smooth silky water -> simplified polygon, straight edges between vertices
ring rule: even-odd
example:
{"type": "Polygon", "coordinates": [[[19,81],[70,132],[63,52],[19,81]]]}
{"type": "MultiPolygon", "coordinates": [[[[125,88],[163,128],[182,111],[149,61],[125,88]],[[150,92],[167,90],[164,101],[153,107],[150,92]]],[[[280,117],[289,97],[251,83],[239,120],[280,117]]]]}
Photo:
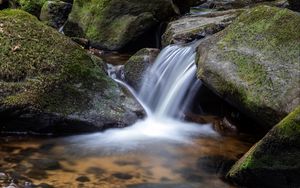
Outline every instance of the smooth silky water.
{"type": "MultiPolygon", "coordinates": [[[[174,45],[166,47],[160,54],[152,67],[146,72],[140,92],[136,93],[129,88],[133,94],[144,107],[147,113],[147,117],[131,126],[123,129],[113,129],[100,133],[51,139],[25,138],[6,137],[1,139],[0,160],[0,186],[7,186],[12,179],[18,180],[22,186],[27,182],[31,182],[35,185],[45,185],[45,183],[54,187],[85,187],[89,188],[100,187],[124,188],[122,187],[154,188],[167,187],[174,188],[205,187],[203,188],[233,187],[222,180],[225,171],[244,153],[249,149],[252,143],[235,136],[222,136],[214,131],[210,123],[204,124],[188,123],[183,121],[184,113],[201,84],[196,78],[195,53],[194,45],[183,47],[174,45]],[[1,171],[10,174],[9,178],[1,178],[1,171]]],[[[122,85],[128,87],[125,83],[115,78],[122,85]]],[[[25,184],[30,187],[29,183],[25,184]]]]}

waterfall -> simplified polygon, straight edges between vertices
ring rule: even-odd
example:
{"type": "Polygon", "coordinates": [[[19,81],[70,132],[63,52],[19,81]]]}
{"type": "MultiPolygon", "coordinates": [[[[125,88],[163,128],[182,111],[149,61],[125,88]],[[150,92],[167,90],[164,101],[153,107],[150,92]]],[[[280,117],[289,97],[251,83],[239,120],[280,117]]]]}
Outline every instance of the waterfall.
{"type": "Polygon", "coordinates": [[[200,81],[196,79],[196,69],[195,60],[196,54],[195,50],[196,44],[184,47],[176,45],[172,45],[167,47],[160,53],[152,67],[146,72],[139,95],[140,100],[147,105],[155,116],[162,117],[181,118],[185,109],[188,105],[190,101],[194,96],[195,92],[200,86],[200,81]]]}
{"type": "Polygon", "coordinates": [[[209,136],[218,136],[210,125],[201,125],[194,123],[190,123],[182,121],[184,112],[193,98],[195,94],[201,85],[200,81],[196,79],[195,51],[197,43],[187,46],[172,45],[163,49],[152,66],[145,73],[142,85],[138,93],[137,93],[121,80],[117,80],[124,75],[120,71],[122,67],[118,66],[107,65],[107,73],[118,83],[127,88],[144,108],[147,113],[147,117],[126,128],[108,130],[102,133],[97,133],[92,135],[88,135],[81,138],[74,138],[74,142],[80,141],[80,139],[89,140],[93,143],[94,147],[101,147],[101,149],[126,151],[138,148],[155,142],[159,142],[163,141],[181,143],[190,143],[192,137],[196,135],[209,136]]]}

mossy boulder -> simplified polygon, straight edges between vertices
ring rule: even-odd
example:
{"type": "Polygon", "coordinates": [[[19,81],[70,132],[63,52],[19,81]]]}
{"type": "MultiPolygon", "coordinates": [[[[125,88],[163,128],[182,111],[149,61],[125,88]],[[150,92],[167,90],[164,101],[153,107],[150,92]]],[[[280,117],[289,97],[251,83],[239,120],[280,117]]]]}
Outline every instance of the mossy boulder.
{"type": "Polygon", "coordinates": [[[241,185],[245,185],[248,187],[274,187],[278,188],[291,187],[300,187],[300,145],[300,105],[297,108],[278,124],[260,141],[253,147],[234,165],[228,174],[227,177],[233,181],[241,185]]]}
{"type": "Polygon", "coordinates": [[[120,50],[130,42],[134,41],[142,35],[154,27],[160,22],[168,20],[171,16],[175,14],[172,2],[168,0],[126,0],[128,1],[120,0],[100,0],[96,1],[92,0],[75,0],[74,2],[72,11],[64,30],[65,34],[72,37],[77,37],[86,38],[90,40],[93,47],[111,50],[120,50]]]}
{"type": "Polygon", "coordinates": [[[166,31],[162,37],[162,46],[166,46],[170,44],[181,44],[190,42],[199,39],[203,38],[206,36],[214,34],[222,30],[232,22],[242,11],[236,10],[231,10],[229,11],[222,11],[209,13],[204,15],[194,16],[186,16],[174,21],[170,22],[167,27],[166,31]]]}
{"type": "Polygon", "coordinates": [[[41,9],[44,4],[47,0],[15,0],[15,2],[19,5],[21,9],[31,14],[36,16],[37,17],[41,16],[40,15],[41,9]]]}
{"type": "Polygon", "coordinates": [[[48,25],[55,28],[60,28],[65,23],[68,18],[69,13],[70,13],[72,8],[72,4],[61,1],[47,1],[43,6],[41,10],[40,19],[40,20],[44,22],[48,25]]]}
{"type": "Polygon", "coordinates": [[[300,1],[298,0],[288,0],[290,7],[292,10],[295,10],[300,12],[300,1]]]}
{"type": "Polygon", "coordinates": [[[125,77],[126,82],[130,85],[136,90],[139,90],[146,71],[154,62],[159,53],[159,49],[151,48],[144,48],[139,51],[130,58],[127,62],[124,67],[125,77]]]}
{"type": "Polygon", "coordinates": [[[33,16],[21,10],[7,10],[0,11],[0,39],[1,43],[0,50],[0,132],[9,132],[13,131],[63,134],[79,132],[97,131],[112,127],[120,127],[128,125],[132,123],[138,118],[139,106],[134,99],[130,97],[114,82],[105,74],[102,68],[101,60],[90,55],[78,45],[52,28],[47,26],[39,21],[33,16]]]}
{"type": "Polygon", "coordinates": [[[198,76],[207,85],[228,101],[260,122],[267,131],[269,129],[292,111],[296,106],[300,104],[300,63],[299,59],[300,45],[300,15],[295,12],[289,10],[266,6],[258,6],[245,12],[239,17],[229,26],[225,29],[212,37],[204,40],[200,45],[198,49],[198,76]]]}

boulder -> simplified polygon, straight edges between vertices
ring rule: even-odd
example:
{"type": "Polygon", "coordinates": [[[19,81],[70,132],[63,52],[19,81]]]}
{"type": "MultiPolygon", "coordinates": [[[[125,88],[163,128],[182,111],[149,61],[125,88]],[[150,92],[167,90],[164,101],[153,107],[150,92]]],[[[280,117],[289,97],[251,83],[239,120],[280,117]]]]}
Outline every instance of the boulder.
{"type": "Polygon", "coordinates": [[[75,0],[73,4],[73,8],[66,25],[65,26],[64,32],[67,36],[86,38],[91,42],[91,46],[96,48],[112,50],[119,50],[125,47],[128,43],[136,40],[143,34],[157,26],[160,22],[165,21],[175,14],[172,2],[168,0],[154,0],[150,1],[146,0],[130,0],[126,1],[122,0],[101,0],[97,1],[85,0],[75,0]]]}
{"type": "Polygon", "coordinates": [[[146,49],[142,49],[132,56],[127,62],[124,67],[125,74],[125,78],[126,82],[136,90],[140,89],[143,78],[143,75],[145,75],[145,71],[153,64],[160,51],[159,49],[149,48],[144,48],[146,49]]]}
{"type": "Polygon", "coordinates": [[[300,13],[300,1],[298,0],[288,0],[288,2],[290,6],[291,9],[297,11],[299,11],[300,13]]]}
{"type": "Polygon", "coordinates": [[[207,0],[207,2],[201,5],[202,7],[215,9],[218,10],[227,10],[232,9],[241,8],[254,5],[254,4],[271,1],[275,1],[273,0],[207,0]]]}
{"type": "Polygon", "coordinates": [[[263,127],[268,130],[293,110],[296,106],[300,104],[300,63],[299,59],[300,45],[300,15],[295,12],[289,10],[266,6],[259,6],[246,11],[224,30],[209,38],[203,40],[198,49],[198,77],[203,80],[206,85],[239,109],[260,122],[263,127]]]}
{"type": "Polygon", "coordinates": [[[236,10],[229,10],[231,11],[226,11],[214,12],[203,15],[195,16],[186,16],[174,21],[170,22],[167,27],[166,31],[162,37],[162,46],[166,46],[170,44],[178,44],[187,43],[198,39],[203,38],[208,35],[211,35],[218,32],[222,30],[232,22],[242,11],[236,10]]]}
{"type": "Polygon", "coordinates": [[[127,93],[108,77],[103,70],[101,59],[92,56],[75,43],[70,39],[59,33],[54,29],[45,25],[29,14],[20,10],[11,10],[7,9],[0,12],[0,38],[1,42],[0,51],[0,117],[1,121],[0,126],[0,132],[22,132],[49,133],[65,134],[97,131],[113,127],[121,127],[132,124],[137,120],[141,108],[134,99],[126,94],[127,93]]]}
{"type": "Polygon", "coordinates": [[[40,19],[42,21],[46,22],[48,25],[58,29],[58,28],[62,27],[68,18],[69,13],[70,13],[72,8],[72,4],[61,1],[47,1],[43,6],[41,10],[40,19]]]}
{"type": "Polygon", "coordinates": [[[31,14],[36,16],[37,17],[41,16],[40,15],[41,9],[44,4],[47,0],[15,0],[16,3],[19,4],[21,9],[31,14]]]}
{"type": "Polygon", "coordinates": [[[300,154],[300,106],[291,113],[271,130],[267,135],[254,146],[235,164],[227,175],[229,179],[241,185],[249,187],[273,187],[277,188],[292,187],[300,187],[300,160],[299,162],[300,154]]]}

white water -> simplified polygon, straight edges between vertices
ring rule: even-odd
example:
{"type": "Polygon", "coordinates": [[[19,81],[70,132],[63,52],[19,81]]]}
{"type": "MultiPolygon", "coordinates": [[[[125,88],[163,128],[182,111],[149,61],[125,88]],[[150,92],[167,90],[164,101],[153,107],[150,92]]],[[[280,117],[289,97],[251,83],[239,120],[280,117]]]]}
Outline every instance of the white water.
{"type": "Polygon", "coordinates": [[[183,113],[188,106],[195,93],[201,84],[196,78],[195,51],[195,45],[183,47],[174,45],[165,48],[157,58],[153,66],[147,72],[145,76],[139,93],[137,94],[125,83],[115,78],[115,73],[111,72],[113,78],[120,84],[128,88],[131,93],[135,96],[145,109],[147,116],[144,120],[141,120],[129,127],[121,129],[114,129],[99,133],[88,135],[72,137],[71,142],[81,145],[85,148],[96,149],[100,148],[105,151],[126,151],[139,148],[146,147],[146,145],[164,141],[167,142],[184,143],[192,143],[192,136],[218,136],[210,125],[201,125],[193,123],[189,123],[182,121],[183,113]]]}

